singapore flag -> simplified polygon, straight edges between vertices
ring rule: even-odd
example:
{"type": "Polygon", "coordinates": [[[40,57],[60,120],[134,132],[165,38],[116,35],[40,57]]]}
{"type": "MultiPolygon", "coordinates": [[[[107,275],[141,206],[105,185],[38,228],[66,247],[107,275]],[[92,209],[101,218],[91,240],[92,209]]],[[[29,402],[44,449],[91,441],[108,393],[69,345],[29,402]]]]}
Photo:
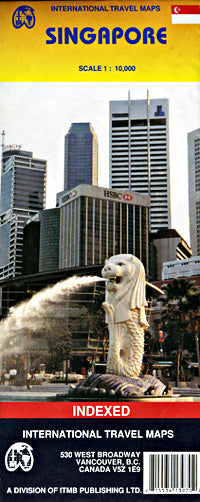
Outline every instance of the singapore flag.
{"type": "Polygon", "coordinates": [[[173,5],[172,7],[171,5],[172,20],[172,24],[199,24],[200,22],[200,6],[198,5],[173,5]]]}

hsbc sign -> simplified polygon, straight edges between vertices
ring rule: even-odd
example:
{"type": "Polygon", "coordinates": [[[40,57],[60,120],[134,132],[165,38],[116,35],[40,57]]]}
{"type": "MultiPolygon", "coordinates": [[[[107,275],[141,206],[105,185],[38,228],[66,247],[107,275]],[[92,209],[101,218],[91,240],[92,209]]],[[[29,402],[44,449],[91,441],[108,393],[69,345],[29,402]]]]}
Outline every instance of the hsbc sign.
{"type": "Polygon", "coordinates": [[[72,190],[72,191],[63,196],[62,200],[62,204],[63,203],[73,198],[77,195],[77,191],[76,190],[72,190]]]}
{"type": "MultiPolygon", "coordinates": [[[[112,190],[107,189],[103,189],[104,191],[104,197],[109,198],[113,200],[123,201],[131,201],[133,198],[133,196],[129,193],[120,192],[112,190]]],[[[78,195],[81,195],[81,193],[79,189],[77,193],[77,191],[78,190],[74,189],[69,192],[63,195],[61,200],[61,204],[68,202],[73,199],[78,195]]],[[[85,196],[90,196],[95,197],[95,193],[90,194],[90,192],[86,192],[87,191],[83,192],[84,197],[85,196]]]]}
{"type": "Polygon", "coordinates": [[[123,196],[124,200],[128,200],[128,201],[132,200],[132,196],[130,194],[126,193],[127,194],[123,194],[123,196]]]}
{"type": "Polygon", "coordinates": [[[130,201],[132,200],[132,196],[128,193],[117,192],[110,190],[104,190],[104,197],[120,200],[122,200],[122,198],[126,201],[130,201]]]}

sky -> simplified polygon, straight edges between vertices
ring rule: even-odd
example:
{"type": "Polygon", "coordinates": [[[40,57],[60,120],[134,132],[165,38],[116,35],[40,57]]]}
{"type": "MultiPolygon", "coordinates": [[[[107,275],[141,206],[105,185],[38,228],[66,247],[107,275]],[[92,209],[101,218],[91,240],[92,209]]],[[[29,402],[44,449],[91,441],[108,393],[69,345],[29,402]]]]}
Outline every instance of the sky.
{"type": "Polygon", "coordinates": [[[171,201],[172,225],[189,243],[188,179],[187,144],[187,133],[200,127],[200,84],[193,82],[176,82],[170,83],[156,82],[128,83],[108,82],[102,83],[85,82],[5,82],[0,84],[0,131],[5,130],[6,135],[4,141],[5,145],[14,144],[20,144],[24,150],[32,151],[34,157],[47,160],[47,208],[55,207],[56,201],[56,193],[63,190],[64,170],[64,136],[68,131],[72,122],[91,122],[98,137],[99,151],[99,186],[109,187],[109,100],[126,100],[130,89],[131,99],[146,99],[148,88],[150,95],[150,99],[161,98],[169,98],[169,123],[170,157],[171,201]]]}

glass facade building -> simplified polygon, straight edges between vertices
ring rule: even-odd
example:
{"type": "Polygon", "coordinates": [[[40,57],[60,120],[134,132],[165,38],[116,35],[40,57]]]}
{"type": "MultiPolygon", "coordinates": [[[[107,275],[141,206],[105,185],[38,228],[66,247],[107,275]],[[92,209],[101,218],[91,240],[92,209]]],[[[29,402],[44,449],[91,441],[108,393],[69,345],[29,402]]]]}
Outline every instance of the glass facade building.
{"type": "Polygon", "coordinates": [[[195,130],[188,133],[188,171],[189,193],[189,210],[190,232],[190,240],[192,251],[194,256],[200,256],[200,128],[195,130]]]}
{"type": "Polygon", "coordinates": [[[98,185],[98,145],[97,136],[94,131],[92,125],[89,123],[73,123],[65,137],[64,171],[64,190],[70,190],[77,185],[82,184],[98,185]]]}
{"type": "Polygon", "coordinates": [[[59,268],[81,267],[86,266],[103,264],[106,259],[115,254],[128,253],[133,254],[139,258],[143,263],[148,275],[149,265],[149,213],[150,203],[149,196],[125,191],[110,190],[106,188],[94,187],[87,185],[80,185],[71,191],[60,195],[59,201],[60,211],[60,249],[59,268]]]}
{"type": "Polygon", "coordinates": [[[46,160],[34,159],[32,152],[9,148],[2,152],[1,191],[0,226],[0,239],[3,243],[2,248],[2,253],[0,257],[0,280],[11,277],[14,277],[22,273],[23,235],[23,230],[25,222],[33,215],[45,208],[46,180],[46,160]]]}
{"type": "Polygon", "coordinates": [[[112,189],[128,189],[138,193],[142,193],[149,194],[151,198],[150,223],[152,233],[164,228],[171,228],[170,189],[169,152],[169,109],[168,99],[153,99],[131,100],[129,94],[129,99],[125,101],[110,101],[109,129],[110,167],[109,166],[110,179],[109,184],[112,189]]]}
{"type": "Polygon", "coordinates": [[[31,221],[25,224],[23,234],[23,263],[22,272],[23,276],[35,274],[39,272],[39,253],[40,231],[40,223],[37,218],[36,221],[31,221]]]}
{"type": "Polygon", "coordinates": [[[59,245],[60,223],[60,208],[47,209],[49,210],[40,211],[25,224],[23,238],[23,274],[26,275],[41,272],[51,272],[59,269],[59,245]]]}
{"type": "Polygon", "coordinates": [[[59,245],[60,223],[60,208],[54,208],[40,212],[40,236],[39,259],[39,272],[43,272],[57,270],[59,269],[59,245]]]}

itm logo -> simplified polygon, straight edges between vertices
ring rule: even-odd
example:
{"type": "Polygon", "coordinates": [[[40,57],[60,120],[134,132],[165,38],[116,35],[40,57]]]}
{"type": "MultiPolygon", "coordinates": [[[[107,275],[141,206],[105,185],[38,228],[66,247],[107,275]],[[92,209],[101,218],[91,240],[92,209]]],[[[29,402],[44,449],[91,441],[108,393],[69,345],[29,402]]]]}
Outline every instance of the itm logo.
{"type": "Polygon", "coordinates": [[[22,442],[17,442],[10,446],[10,447],[7,451],[5,457],[5,465],[7,470],[11,472],[12,472],[19,468],[20,467],[23,471],[27,472],[31,470],[33,466],[34,462],[34,458],[32,452],[32,448],[29,444],[22,442]]]}
{"type": "Polygon", "coordinates": [[[26,5],[22,5],[15,10],[12,17],[12,21],[14,28],[18,29],[22,27],[24,25],[29,29],[33,28],[35,24],[35,18],[34,9],[31,7],[26,5]]]}

